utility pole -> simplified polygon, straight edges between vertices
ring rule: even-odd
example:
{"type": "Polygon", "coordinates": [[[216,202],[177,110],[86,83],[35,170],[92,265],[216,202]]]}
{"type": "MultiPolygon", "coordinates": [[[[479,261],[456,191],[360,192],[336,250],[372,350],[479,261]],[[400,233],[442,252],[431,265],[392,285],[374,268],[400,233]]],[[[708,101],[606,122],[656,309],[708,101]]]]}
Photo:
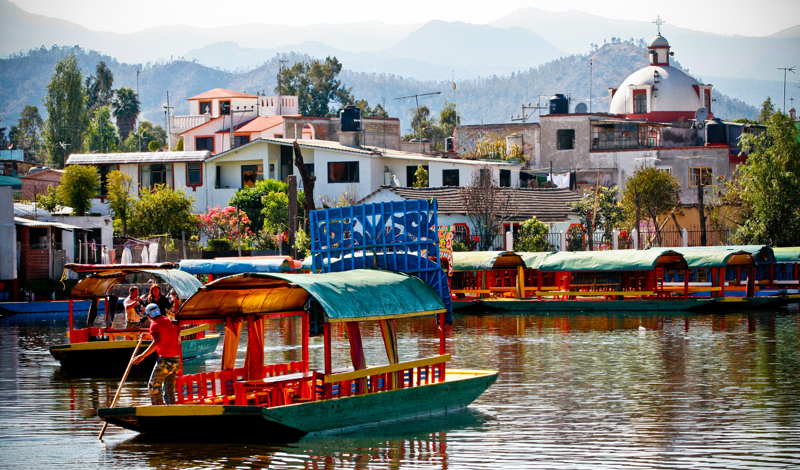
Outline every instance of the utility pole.
{"type": "Polygon", "coordinates": [[[793,67],[778,67],[777,70],[783,70],[784,74],[783,87],[783,107],[782,111],[784,114],[788,114],[786,108],[786,90],[787,72],[791,72],[794,73],[796,69],[792,66],[793,67]]]}
{"type": "Polygon", "coordinates": [[[538,111],[542,109],[547,109],[547,107],[541,106],[537,103],[536,107],[530,103],[526,105],[525,104],[521,105],[521,114],[515,117],[512,114],[511,121],[519,121],[525,123],[532,116],[527,114],[527,110],[534,110],[538,111]]]}
{"type": "Polygon", "coordinates": [[[279,61],[279,70],[277,78],[278,92],[278,102],[277,115],[282,115],[282,102],[281,97],[283,94],[282,81],[281,77],[284,66],[284,64],[288,63],[288,60],[281,58],[279,61]]]}
{"type": "MultiPolygon", "coordinates": [[[[137,149],[141,152],[141,136],[138,130],[138,114],[137,116],[135,126],[137,137],[137,149]]],[[[136,91],[137,99],[141,100],[139,93],[139,77],[141,69],[137,65],[136,76],[136,91]]],[[[169,143],[169,138],[168,141],[169,143]]]]}
{"type": "Polygon", "coordinates": [[[169,92],[168,90],[166,93],[166,105],[162,106],[165,111],[165,115],[167,138],[167,144],[168,150],[171,150],[171,126],[170,119],[171,111],[175,107],[170,105],[169,92]]]}
{"type": "Polygon", "coordinates": [[[593,89],[592,91],[593,85],[593,60],[591,57],[589,60],[590,77],[589,84],[589,112],[591,115],[592,111],[592,95],[593,89]]]}

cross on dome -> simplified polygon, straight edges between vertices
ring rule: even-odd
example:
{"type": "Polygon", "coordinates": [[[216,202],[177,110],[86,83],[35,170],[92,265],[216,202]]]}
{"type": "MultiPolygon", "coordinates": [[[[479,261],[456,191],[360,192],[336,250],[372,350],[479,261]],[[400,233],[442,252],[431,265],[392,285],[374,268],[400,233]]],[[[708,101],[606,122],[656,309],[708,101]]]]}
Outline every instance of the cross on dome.
{"type": "Polygon", "coordinates": [[[660,13],[652,23],[656,24],[657,26],[657,32],[658,36],[661,36],[661,26],[666,23],[660,16],[660,13]]]}

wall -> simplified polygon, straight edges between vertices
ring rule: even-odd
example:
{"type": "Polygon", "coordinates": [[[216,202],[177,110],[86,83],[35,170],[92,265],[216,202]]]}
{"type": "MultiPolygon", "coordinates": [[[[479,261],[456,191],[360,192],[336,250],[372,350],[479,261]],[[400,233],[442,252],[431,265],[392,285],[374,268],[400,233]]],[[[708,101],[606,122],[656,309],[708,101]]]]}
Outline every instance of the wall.
{"type": "MultiPolygon", "coordinates": [[[[397,118],[388,118],[384,119],[374,118],[362,118],[361,145],[392,149],[401,149],[400,123],[397,118]]],[[[301,117],[285,116],[284,120],[285,124],[285,138],[297,138],[301,140],[303,127],[308,124],[314,127],[315,139],[322,140],[339,141],[340,120],[336,117],[329,118],[317,117],[301,117]]]]}
{"type": "Polygon", "coordinates": [[[16,267],[17,256],[16,252],[17,248],[16,230],[14,222],[14,215],[12,194],[13,192],[10,187],[4,187],[0,186],[0,240],[3,240],[0,244],[0,280],[13,280],[17,278],[17,265],[16,267]]]}
{"type": "Polygon", "coordinates": [[[523,142],[523,151],[529,167],[535,167],[539,165],[540,157],[540,125],[536,123],[506,123],[502,124],[470,125],[459,126],[454,130],[455,144],[455,150],[460,156],[474,152],[477,142],[489,138],[505,139],[510,134],[521,134],[523,142]]]}
{"type": "Polygon", "coordinates": [[[540,118],[540,127],[541,155],[538,166],[546,169],[552,164],[553,170],[568,170],[578,168],[591,168],[586,161],[590,151],[591,131],[589,116],[585,115],[545,115],[540,118]],[[575,137],[574,148],[569,150],[557,150],[557,132],[561,129],[575,129],[575,137]]]}

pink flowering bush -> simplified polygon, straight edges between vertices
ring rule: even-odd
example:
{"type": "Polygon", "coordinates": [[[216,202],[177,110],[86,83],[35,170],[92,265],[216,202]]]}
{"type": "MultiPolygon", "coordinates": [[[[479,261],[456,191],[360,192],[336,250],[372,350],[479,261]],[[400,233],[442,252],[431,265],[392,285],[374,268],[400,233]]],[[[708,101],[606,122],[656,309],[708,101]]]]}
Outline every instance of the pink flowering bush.
{"type": "Polygon", "coordinates": [[[253,240],[255,236],[250,227],[251,221],[244,211],[238,210],[232,206],[228,206],[223,208],[212,208],[205,214],[199,215],[201,231],[210,239],[226,239],[234,243],[239,242],[244,245],[253,240]]]}

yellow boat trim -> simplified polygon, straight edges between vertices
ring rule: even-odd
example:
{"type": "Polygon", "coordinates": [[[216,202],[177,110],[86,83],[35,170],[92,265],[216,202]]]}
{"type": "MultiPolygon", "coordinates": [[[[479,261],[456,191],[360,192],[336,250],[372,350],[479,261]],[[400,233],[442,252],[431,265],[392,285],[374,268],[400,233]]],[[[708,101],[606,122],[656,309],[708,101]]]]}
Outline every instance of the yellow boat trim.
{"type": "Polygon", "coordinates": [[[136,407],[135,412],[136,416],[148,417],[167,416],[211,416],[222,415],[224,412],[224,406],[218,405],[151,405],[147,406],[136,407]]]}
{"type": "Polygon", "coordinates": [[[434,310],[401,314],[385,315],[379,315],[366,317],[350,318],[340,318],[327,320],[331,323],[346,322],[359,321],[357,322],[366,321],[373,321],[385,319],[408,318],[413,317],[433,315],[446,312],[446,309],[437,309],[439,310],[434,310]]]}
{"type": "Polygon", "coordinates": [[[180,331],[180,336],[185,336],[201,332],[212,327],[212,325],[208,323],[205,323],[194,327],[183,330],[180,331]]]}
{"type": "Polygon", "coordinates": [[[644,296],[651,296],[656,293],[653,291],[536,291],[535,294],[542,297],[549,296],[578,296],[589,297],[612,296],[639,297],[644,296]]]}
{"type": "Polygon", "coordinates": [[[380,374],[400,371],[449,361],[452,355],[446,354],[433,357],[382,366],[373,367],[350,372],[329,375],[324,378],[324,383],[332,383],[341,381],[352,380],[380,374]]]}
{"type": "Polygon", "coordinates": [[[744,302],[748,300],[742,297],[723,297],[718,299],[719,302],[744,302]]]}

